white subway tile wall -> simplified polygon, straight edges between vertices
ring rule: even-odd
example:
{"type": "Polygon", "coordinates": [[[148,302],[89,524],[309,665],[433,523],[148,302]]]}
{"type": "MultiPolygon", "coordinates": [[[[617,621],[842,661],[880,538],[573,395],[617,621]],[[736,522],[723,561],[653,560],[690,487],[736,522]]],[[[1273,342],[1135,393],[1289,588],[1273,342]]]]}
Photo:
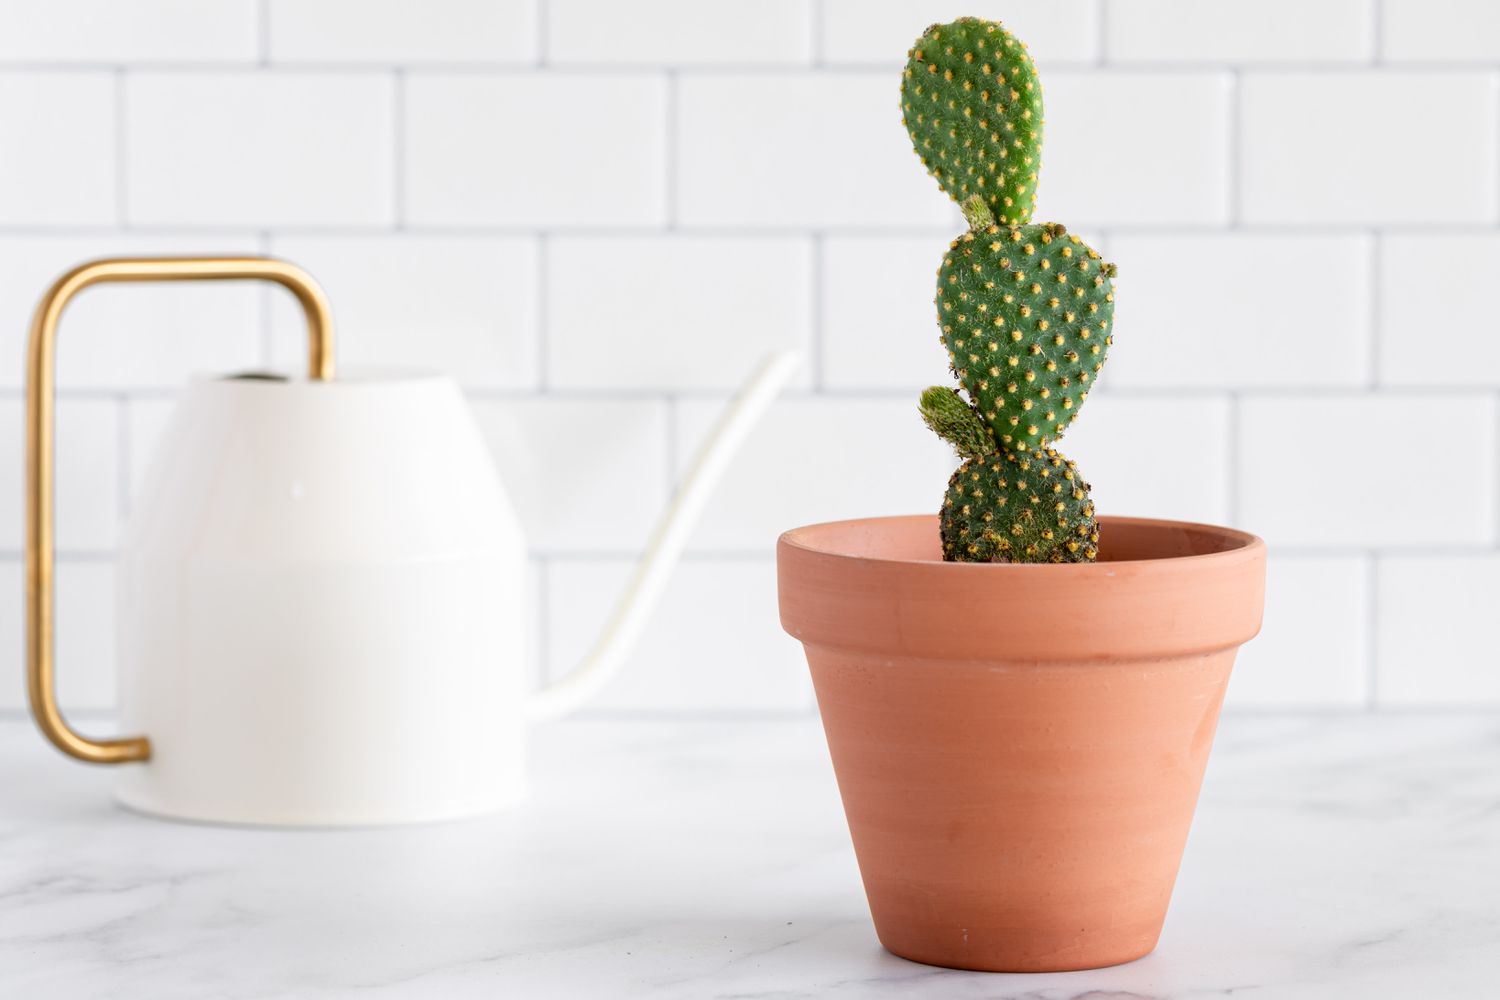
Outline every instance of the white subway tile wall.
{"type": "MultiPolygon", "coordinates": [[[[1491,301],[1500,248],[1500,5],[1482,0],[738,0],[220,0],[0,0],[0,343],[11,357],[0,382],[0,712],[19,710],[22,360],[29,311],[48,280],[76,260],[102,255],[269,252],[305,263],[332,294],[345,364],[452,370],[468,391],[532,542],[535,677],[558,676],[582,655],[684,468],[733,387],[767,349],[797,347],[807,363],[730,470],[626,673],[595,706],[612,714],[808,712],[812,704],[799,649],[776,625],[773,544],[780,529],[819,519],[933,510],[954,461],[914,417],[916,393],[947,378],[932,313],[932,276],[960,217],[910,154],[897,106],[897,75],[908,45],[927,24],[967,13],[1003,19],[1028,41],[1043,70],[1048,114],[1038,217],[1064,222],[1120,263],[1118,345],[1092,402],[1066,440],[1106,512],[1224,521],[1262,533],[1273,547],[1264,635],[1245,651],[1229,697],[1232,707],[1333,709],[1500,704],[1500,674],[1488,614],[1500,597],[1500,323],[1491,301]]],[[[107,710],[113,702],[113,549],[177,386],[196,373],[298,365],[303,336],[297,311],[278,289],[203,285],[90,290],[68,313],[59,354],[59,649],[63,699],[70,711],[107,710]]]]}

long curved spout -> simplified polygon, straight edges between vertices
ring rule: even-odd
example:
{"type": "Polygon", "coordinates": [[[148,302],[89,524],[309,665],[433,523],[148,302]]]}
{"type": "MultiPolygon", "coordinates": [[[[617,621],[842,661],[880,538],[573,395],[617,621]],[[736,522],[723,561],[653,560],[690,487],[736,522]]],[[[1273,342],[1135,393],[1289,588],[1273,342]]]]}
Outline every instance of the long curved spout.
{"type": "Polygon", "coordinates": [[[528,714],[535,719],[554,719],[568,713],[592,697],[613,678],[635,644],[712,493],[739,448],[800,363],[797,352],[785,351],[771,354],[757,368],[727,407],[696,455],[675,496],[657,524],[646,550],[602,631],[581,663],[564,677],[533,694],[528,701],[528,714]]]}

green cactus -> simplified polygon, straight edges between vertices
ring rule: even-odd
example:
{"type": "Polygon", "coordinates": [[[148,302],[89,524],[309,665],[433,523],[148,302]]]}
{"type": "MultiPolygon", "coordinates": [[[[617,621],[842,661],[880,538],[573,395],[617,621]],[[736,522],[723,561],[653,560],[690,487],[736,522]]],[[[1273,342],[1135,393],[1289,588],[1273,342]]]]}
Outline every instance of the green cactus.
{"type": "Polygon", "coordinates": [[[911,49],[902,84],[903,118],[922,163],[963,210],[970,229],[951,243],[938,274],[936,311],[952,369],[969,398],[942,386],[924,391],[920,408],[924,421],[965,459],[950,481],[942,509],[940,526],[945,560],[987,562],[1082,562],[1097,559],[1099,531],[1089,490],[1074,464],[1049,446],[1076,418],[1113,344],[1114,266],[1059,224],[1030,224],[1039,166],[1042,119],[1041,88],[1025,46],[996,23],[966,18],[929,28],[911,49]]]}
{"type": "Polygon", "coordinates": [[[903,117],[915,149],[927,169],[955,201],[962,203],[975,194],[983,198],[996,220],[1009,224],[1027,223],[1032,215],[1040,158],[1043,118],[1041,87],[1026,47],[998,23],[963,17],[949,25],[931,25],[910,51],[902,82],[903,117]]]}
{"type": "Polygon", "coordinates": [[[1004,448],[1027,449],[1042,446],[1057,438],[1076,417],[1112,343],[1114,265],[1101,262],[1100,255],[1058,224],[974,228],[953,241],[939,271],[937,302],[938,318],[953,370],[1004,448]]]}
{"type": "Polygon", "coordinates": [[[1080,476],[1075,464],[1050,448],[1021,452],[997,452],[965,461],[951,476],[941,511],[941,535],[944,558],[951,561],[1005,562],[1082,562],[1096,559],[1099,534],[1087,483],[1080,476]]]}

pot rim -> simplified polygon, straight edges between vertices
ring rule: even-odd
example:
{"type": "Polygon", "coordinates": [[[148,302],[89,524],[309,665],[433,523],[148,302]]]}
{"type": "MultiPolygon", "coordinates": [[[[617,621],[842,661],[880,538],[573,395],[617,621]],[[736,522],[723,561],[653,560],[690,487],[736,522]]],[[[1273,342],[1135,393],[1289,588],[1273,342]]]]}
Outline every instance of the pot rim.
{"type": "Polygon", "coordinates": [[[900,566],[944,566],[955,572],[986,573],[1080,573],[1097,572],[1104,567],[1156,565],[1242,560],[1248,553],[1266,549],[1265,541],[1253,533],[1209,523],[1131,516],[1103,515],[1098,518],[1103,534],[1111,525],[1124,526],[1129,525],[1175,531],[1188,531],[1222,539],[1230,544],[1218,550],[1188,555],[1165,555],[1139,559],[1107,560],[1077,563],[990,563],[898,558],[853,553],[810,543],[809,536],[823,529],[847,525],[863,524],[872,526],[933,518],[929,514],[866,517],[814,523],[787,530],[778,537],[780,544],[824,558],[863,563],[883,563],[900,566]]]}
{"type": "Polygon", "coordinates": [[[783,533],[777,547],[779,605],[783,629],[807,645],[877,656],[886,662],[965,660],[1042,662],[1159,659],[1216,651],[1242,644],[1258,632],[1262,618],[1266,545],[1260,538],[1237,529],[1160,519],[1101,517],[1105,556],[1113,548],[1127,559],[1067,564],[981,564],[942,561],[937,546],[938,514],[842,520],[783,533]],[[1134,558],[1152,552],[1164,553],[1157,558],[1134,558]]]}

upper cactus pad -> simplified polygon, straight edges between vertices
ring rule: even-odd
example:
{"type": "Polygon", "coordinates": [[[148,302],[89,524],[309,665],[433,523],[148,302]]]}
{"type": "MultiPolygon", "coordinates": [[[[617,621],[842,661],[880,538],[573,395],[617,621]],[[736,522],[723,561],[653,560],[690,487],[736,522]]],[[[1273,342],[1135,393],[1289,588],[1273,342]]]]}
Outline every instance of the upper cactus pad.
{"type": "Polygon", "coordinates": [[[1059,224],[989,227],[964,233],[951,244],[938,274],[937,309],[943,337],[955,373],[1004,448],[1023,452],[1057,439],[1077,415],[1112,343],[1114,266],[1059,224]]]}
{"type": "Polygon", "coordinates": [[[1023,224],[1031,219],[1039,168],[1043,118],[1042,90],[1032,61],[1024,45],[997,23],[974,18],[962,18],[950,24],[930,26],[910,50],[902,82],[903,119],[921,161],[955,201],[961,203],[976,193],[984,198],[997,221],[1008,224],[1023,224]]]}

